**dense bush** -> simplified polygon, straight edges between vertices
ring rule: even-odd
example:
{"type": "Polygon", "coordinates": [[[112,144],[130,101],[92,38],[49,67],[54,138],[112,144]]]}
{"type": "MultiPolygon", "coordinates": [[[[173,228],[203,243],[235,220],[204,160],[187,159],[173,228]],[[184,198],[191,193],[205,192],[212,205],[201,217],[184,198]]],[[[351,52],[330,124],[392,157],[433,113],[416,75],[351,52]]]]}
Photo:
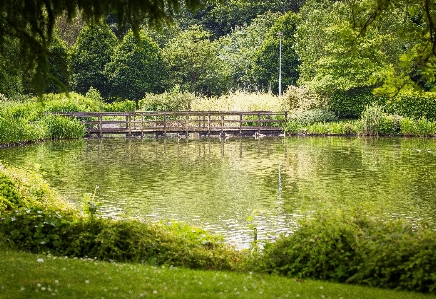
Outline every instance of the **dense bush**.
{"type": "Polygon", "coordinates": [[[265,247],[263,254],[258,256],[256,260],[252,265],[258,271],[278,274],[293,277],[319,279],[340,282],[363,284],[373,286],[436,293],[436,277],[431,269],[436,268],[436,232],[430,229],[424,228],[398,220],[378,220],[365,215],[361,212],[345,212],[326,211],[315,214],[313,218],[302,221],[299,229],[289,236],[283,236],[274,243],[268,243],[265,247]]]}
{"type": "Polygon", "coordinates": [[[383,98],[373,95],[372,89],[368,88],[357,88],[347,91],[336,92],[329,98],[328,103],[330,109],[336,113],[339,118],[356,118],[360,117],[366,106],[374,104],[383,104],[385,100],[383,98]]]}
{"type": "Polygon", "coordinates": [[[304,87],[298,87],[290,85],[284,94],[284,100],[285,110],[300,110],[304,111],[317,108],[327,108],[327,99],[319,94],[304,87]]]}
{"type": "Polygon", "coordinates": [[[105,66],[105,72],[110,88],[110,93],[112,97],[119,97],[125,99],[129,98],[138,101],[143,97],[145,93],[159,93],[163,91],[163,81],[165,77],[165,72],[161,52],[158,45],[143,31],[139,32],[140,41],[131,30],[124,37],[120,44],[116,47],[110,61],[105,66]]]}
{"type": "Polygon", "coordinates": [[[403,93],[397,96],[393,99],[387,102],[386,107],[386,111],[393,114],[398,114],[402,116],[409,117],[415,119],[419,119],[425,117],[427,120],[436,121],[436,92],[416,93],[410,92],[406,92],[408,93],[403,93]]]}
{"type": "Polygon", "coordinates": [[[193,93],[187,92],[181,92],[179,88],[177,87],[169,92],[165,92],[161,94],[146,94],[144,99],[139,102],[140,110],[149,111],[186,111],[191,109],[191,103],[196,97],[193,93]]]}
{"type": "Polygon", "coordinates": [[[105,105],[105,111],[110,112],[128,112],[135,111],[136,109],[136,105],[135,101],[127,100],[123,100],[125,101],[116,101],[105,105]]]}
{"type": "Polygon", "coordinates": [[[66,139],[83,138],[85,134],[85,128],[83,124],[75,118],[68,117],[64,116],[47,114],[44,118],[44,122],[45,122],[47,126],[47,130],[48,138],[53,139],[66,139]]]}

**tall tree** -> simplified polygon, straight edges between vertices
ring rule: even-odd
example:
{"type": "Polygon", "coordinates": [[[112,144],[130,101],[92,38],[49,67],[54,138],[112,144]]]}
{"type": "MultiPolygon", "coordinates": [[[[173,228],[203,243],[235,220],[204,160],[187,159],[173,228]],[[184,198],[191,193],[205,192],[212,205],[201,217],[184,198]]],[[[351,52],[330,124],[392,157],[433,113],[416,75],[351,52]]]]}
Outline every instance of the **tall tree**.
{"type": "Polygon", "coordinates": [[[400,89],[409,88],[423,88],[429,90],[436,79],[436,57],[433,51],[433,41],[430,37],[434,34],[431,23],[436,16],[436,7],[433,2],[412,0],[375,1],[371,0],[350,1],[308,0],[301,10],[303,21],[297,31],[297,42],[296,49],[302,61],[300,83],[309,85],[316,89],[329,92],[336,90],[344,91],[367,86],[379,86],[378,91],[394,96],[400,89]],[[430,11],[422,4],[427,2],[430,11]]]}
{"type": "Polygon", "coordinates": [[[274,93],[281,93],[278,91],[279,71],[281,71],[282,83],[282,90],[289,85],[295,85],[299,76],[299,72],[298,68],[300,63],[297,55],[294,49],[295,39],[294,35],[298,24],[300,20],[298,15],[292,12],[289,12],[277,19],[274,25],[269,31],[262,44],[256,54],[256,63],[254,69],[257,85],[262,89],[271,88],[274,93]],[[281,70],[279,70],[280,58],[280,33],[282,41],[281,50],[282,54],[281,61],[281,70]]]}
{"type": "Polygon", "coordinates": [[[105,65],[110,62],[111,57],[118,41],[114,34],[106,23],[101,22],[94,24],[90,24],[84,27],[80,33],[75,44],[71,50],[70,66],[71,80],[71,86],[74,91],[84,94],[88,91],[91,86],[99,90],[104,97],[109,96],[109,91],[106,76],[104,72],[105,65]]]}
{"type": "Polygon", "coordinates": [[[158,93],[163,91],[163,87],[164,71],[162,57],[158,45],[148,37],[142,29],[140,35],[140,40],[136,39],[132,31],[128,32],[121,42],[116,48],[109,63],[105,67],[105,72],[108,78],[110,88],[110,92],[112,96],[135,100],[138,107],[138,100],[142,99],[146,93],[158,93]]]}
{"type": "Polygon", "coordinates": [[[255,19],[247,26],[236,27],[231,33],[220,39],[220,57],[228,65],[232,80],[232,88],[240,90],[251,91],[256,89],[257,83],[254,79],[253,69],[255,65],[257,51],[262,44],[266,35],[275,22],[281,15],[281,13],[271,13],[269,12],[259,16],[255,19]]]}
{"type": "Polygon", "coordinates": [[[230,80],[229,72],[225,63],[219,56],[219,45],[217,41],[211,42],[209,33],[198,26],[194,26],[180,34],[171,40],[163,50],[164,58],[168,67],[169,75],[168,83],[170,87],[179,85],[182,91],[194,92],[206,95],[218,95],[228,91],[230,80]]]}

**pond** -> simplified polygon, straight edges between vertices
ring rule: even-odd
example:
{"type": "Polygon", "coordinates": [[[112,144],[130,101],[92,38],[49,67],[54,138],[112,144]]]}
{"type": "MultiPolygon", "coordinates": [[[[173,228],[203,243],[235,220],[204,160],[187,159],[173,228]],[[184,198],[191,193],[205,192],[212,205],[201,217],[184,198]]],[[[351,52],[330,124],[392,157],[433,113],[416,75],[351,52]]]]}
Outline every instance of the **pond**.
{"type": "Polygon", "coordinates": [[[296,229],[298,219],[321,209],[351,209],[360,208],[377,217],[406,217],[435,227],[436,197],[436,139],[381,138],[377,139],[333,137],[290,137],[284,138],[264,138],[257,140],[250,138],[224,140],[212,139],[135,139],[113,138],[49,142],[21,147],[0,149],[0,159],[11,165],[31,169],[37,169],[60,194],[80,208],[85,194],[95,192],[96,200],[102,203],[101,212],[107,217],[136,217],[146,221],[177,220],[224,235],[228,242],[240,248],[247,248],[253,240],[253,228],[257,227],[260,240],[275,238],[281,233],[289,233],[296,229]]]}

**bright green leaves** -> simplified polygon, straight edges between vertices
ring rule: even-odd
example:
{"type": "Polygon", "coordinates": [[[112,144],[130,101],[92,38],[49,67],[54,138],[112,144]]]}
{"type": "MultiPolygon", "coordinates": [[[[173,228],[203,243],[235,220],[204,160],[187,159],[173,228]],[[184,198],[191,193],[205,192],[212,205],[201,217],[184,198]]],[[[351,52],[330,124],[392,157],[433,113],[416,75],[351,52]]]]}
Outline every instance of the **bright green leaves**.
{"type": "Polygon", "coordinates": [[[193,26],[172,39],[163,50],[164,59],[168,67],[169,74],[168,82],[169,86],[174,86],[179,85],[182,91],[194,92],[206,95],[217,95],[228,90],[230,81],[228,72],[225,63],[218,57],[219,49],[218,42],[209,40],[210,34],[198,26],[193,26]]]}
{"type": "Polygon", "coordinates": [[[163,62],[160,49],[142,29],[139,33],[139,40],[135,37],[133,32],[129,31],[124,37],[122,41],[115,49],[110,61],[105,67],[104,72],[108,79],[111,95],[115,97],[138,100],[143,98],[145,93],[157,93],[163,90],[162,82],[165,74],[162,66],[163,62]]]}
{"type": "Polygon", "coordinates": [[[79,35],[75,45],[71,50],[70,68],[71,76],[71,85],[74,90],[84,94],[88,91],[91,86],[95,88],[101,92],[103,96],[107,96],[108,93],[106,75],[105,77],[104,70],[105,66],[110,60],[117,42],[117,39],[109,27],[105,24],[100,23],[98,24],[85,26],[79,35]]]}

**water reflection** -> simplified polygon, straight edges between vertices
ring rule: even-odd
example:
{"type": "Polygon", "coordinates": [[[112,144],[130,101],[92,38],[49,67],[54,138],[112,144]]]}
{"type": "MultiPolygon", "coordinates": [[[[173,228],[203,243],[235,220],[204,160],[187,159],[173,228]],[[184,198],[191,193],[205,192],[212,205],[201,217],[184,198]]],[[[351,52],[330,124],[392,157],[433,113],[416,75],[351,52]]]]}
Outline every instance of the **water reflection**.
{"type": "Polygon", "coordinates": [[[84,193],[91,193],[98,184],[97,200],[103,203],[104,215],[118,217],[136,217],[150,221],[165,219],[176,219],[223,234],[229,242],[234,243],[239,247],[248,247],[253,238],[253,227],[257,227],[260,240],[274,237],[281,233],[288,233],[295,229],[297,219],[318,209],[344,209],[360,207],[375,215],[411,217],[425,221],[432,225],[436,204],[433,193],[436,189],[436,142],[430,139],[378,139],[334,138],[241,139],[227,140],[204,139],[200,140],[172,139],[132,139],[115,138],[72,141],[52,142],[23,147],[0,150],[0,158],[10,164],[31,169],[35,163],[39,164],[45,178],[64,196],[79,207],[84,193]]]}

